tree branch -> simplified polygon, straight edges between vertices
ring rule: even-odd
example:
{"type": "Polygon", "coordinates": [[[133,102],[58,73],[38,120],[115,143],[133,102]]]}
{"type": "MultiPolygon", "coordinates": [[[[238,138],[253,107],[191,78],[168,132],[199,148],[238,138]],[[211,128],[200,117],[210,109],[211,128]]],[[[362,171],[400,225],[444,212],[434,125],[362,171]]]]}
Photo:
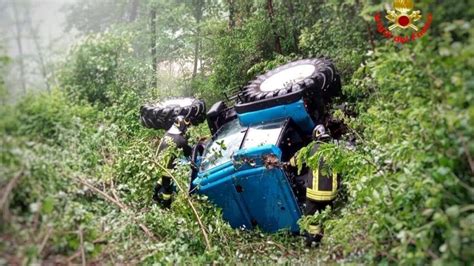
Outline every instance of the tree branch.
{"type": "Polygon", "coordinates": [[[200,217],[186,190],[183,189],[179,183],[174,175],[167,169],[160,164],[155,160],[155,163],[164,171],[165,171],[168,176],[171,177],[179,189],[179,190],[183,192],[186,199],[188,203],[192,209],[197,220],[199,224],[203,235],[205,240],[207,249],[209,250],[211,249],[211,245],[207,233],[200,217]]]}
{"type": "Polygon", "coordinates": [[[84,246],[83,235],[83,231],[81,227],[80,226],[78,233],[80,241],[80,250],[81,256],[82,266],[86,266],[86,259],[84,246]]]}
{"type": "MultiPolygon", "coordinates": [[[[98,189],[91,184],[84,180],[76,176],[75,180],[82,184],[86,186],[104,198],[117,206],[123,211],[128,211],[130,210],[129,206],[128,206],[113,198],[109,195],[101,190],[98,189]]],[[[149,238],[155,242],[159,241],[147,226],[139,222],[135,216],[133,216],[133,219],[136,224],[142,229],[149,238]]]]}
{"type": "Polygon", "coordinates": [[[469,151],[469,149],[463,136],[461,135],[459,135],[462,143],[463,149],[468,161],[470,169],[472,174],[474,174],[474,161],[469,151]]]}
{"type": "Polygon", "coordinates": [[[41,254],[45,247],[50,237],[52,232],[52,228],[50,226],[47,231],[45,236],[41,242],[40,246],[38,250],[38,254],[41,254]]]}
{"type": "Polygon", "coordinates": [[[11,192],[16,185],[18,181],[23,175],[23,169],[22,169],[11,179],[5,188],[2,194],[2,196],[0,200],[0,210],[2,210],[8,208],[8,199],[11,192]]]}

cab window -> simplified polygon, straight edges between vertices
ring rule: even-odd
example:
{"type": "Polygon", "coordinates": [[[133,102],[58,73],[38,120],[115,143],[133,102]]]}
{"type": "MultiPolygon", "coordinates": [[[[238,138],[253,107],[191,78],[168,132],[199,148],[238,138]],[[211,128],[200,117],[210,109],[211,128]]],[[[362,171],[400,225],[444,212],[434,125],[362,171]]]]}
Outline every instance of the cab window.
{"type": "Polygon", "coordinates": [[[242,148],[248,148],[260,146],[268,144],[278,145],[277,144],[280,135],[286,124],[287,120],[279,120],[277,121],[271,122],[263,124],[259,124],[250,126],[244,140],[242,148]]]}
{"type": "Polygon", "coordinates": [[[240,125],[240,124],[237,118],[232,121],[227,123],[221,127],[214,138],[207,146],[203,156],[203,160],[201,164],[201,169],[206,170],[224,163],[230,160],[232,155],[236,151],[238,151],[242,143],[247,128],[240,125]]]}

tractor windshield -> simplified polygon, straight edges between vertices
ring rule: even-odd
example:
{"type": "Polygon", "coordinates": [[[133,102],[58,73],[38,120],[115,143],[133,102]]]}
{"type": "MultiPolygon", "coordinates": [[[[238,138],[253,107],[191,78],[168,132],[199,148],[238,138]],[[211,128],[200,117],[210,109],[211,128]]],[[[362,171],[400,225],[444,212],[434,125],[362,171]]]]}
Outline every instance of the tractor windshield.
{"type": "Polygon", "coordinates": [[[288,120],[280,120],[267,123],[254,125],[250,126],[246,135],[243,143],[242,148],[248,148],[260,146],[268,144],[272,144],[276,145],[281,133],[285,126],[288,120]]]}
{"type": "Polygon", "coordinates": [[[249,128],[241,126],[237,118],[236,119],[226,124],[218,131],[217,135],[212,142],[209,143],[204,153],[203,160],[201,164],[201,170],[205,171],[209,169],[222,164],[230,160],[233,153],[237,151],[241,148],[248,148],[255,147],[267,144],[273,144],[277,145],[278,140],[288,121],[285,119],[262,124],[252,125],[249,128]]]}
{"type": "Polygon", "coordinates": [[[230,160],[233,153],[239,149],[243,140],[247,128],[240,125],[238,119],[236,119],[222,126],[222,128],[218,131],[217,135],[212,142],[210,142],[206,148],[205,152],[203,156],[203,160],[201,164],[202,170],[206,170],[230,160]]]}

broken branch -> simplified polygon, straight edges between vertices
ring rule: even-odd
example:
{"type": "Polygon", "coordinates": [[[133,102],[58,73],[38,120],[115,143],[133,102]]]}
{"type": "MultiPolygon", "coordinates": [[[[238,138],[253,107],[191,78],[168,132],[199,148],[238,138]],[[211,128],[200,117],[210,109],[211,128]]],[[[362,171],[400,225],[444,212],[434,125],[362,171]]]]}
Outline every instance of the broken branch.
{"type": "Polygon", "coordinates": [[[84,249],[83,232],[81,227],[80,227],[78,232],[80,241],[80,250],[81,256],[82,266],[85,266],[86,264],[85,249],[84,249]]]}
{"type": "MultiPolygon", "coordinates": [[[[91,184],[84,180],[78,177],[75,180],[91,189],[92,190],[100,195],[107,200],[113,203],[117,206],[123,211],[129,211],[130,209],[128,206],[111,197],[111,196],[99,189],[98,189],[91,184]]],[[[141,223],[136,220],[138,219],[134,216],[133,215],[133,219],[138,226],[142,229],[149,238],[155,242],[159,241],[157,239],[148,227],[141,223]]]]}
{"type": "Polygon", "coordinates": [[[45,247],[51,235],[53,229],[50,226],[47,231],[45,236],[42,241],[39,248],[38,254],[41,254],[45,247]]]}
{"type": "Polygon", "coordinates": [[[179,189],[179,190],[183,192],[186,199],[188,203],[192,209],[195,216],[199,225],[205,240],[207,249],[209,250],[211,249],[211,245],[209,240],[208,235],[198,213],[187,192],[181,186],[174,175],[167,169],[157,162],[155,160],[155,162],[161,169],[165,171],[168,176],[171,177],[179,189]]]}
{"type": "Polygon", "coordinates": [[[3,210],[4,208],[8,208],[7,204],[9,195],[13,189],[16,185],[18,181],[23,175],[23,170],[21,170],[10,180],[2,194],[3,194],[0,200],[0,210],[3,210]]]}

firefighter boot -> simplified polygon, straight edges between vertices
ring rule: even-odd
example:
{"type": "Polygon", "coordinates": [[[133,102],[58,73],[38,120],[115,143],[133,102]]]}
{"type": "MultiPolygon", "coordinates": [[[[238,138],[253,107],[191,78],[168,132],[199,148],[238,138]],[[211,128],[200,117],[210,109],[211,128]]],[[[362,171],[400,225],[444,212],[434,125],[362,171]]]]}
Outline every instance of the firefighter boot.
{"type": "Polygon", "coordinates": [[[308,229],[308,231],[306,231],[304,235],[305,237],[305,242],[306,246],[310,247],[314,247],[318,246],[323,236],[322,230],[320,226],[316,225],[310,225],[308,229]]]}
{"type": "Polygon", "coordinates": [[[172,198],[171,200],[172,192],[171,185],[170,183],[163,180],[165,185],[163,185],[159,183],[156,184],[154,189],[153,200],[159,204],[164,208],[169,209],[171,204],[172,198]]]}

